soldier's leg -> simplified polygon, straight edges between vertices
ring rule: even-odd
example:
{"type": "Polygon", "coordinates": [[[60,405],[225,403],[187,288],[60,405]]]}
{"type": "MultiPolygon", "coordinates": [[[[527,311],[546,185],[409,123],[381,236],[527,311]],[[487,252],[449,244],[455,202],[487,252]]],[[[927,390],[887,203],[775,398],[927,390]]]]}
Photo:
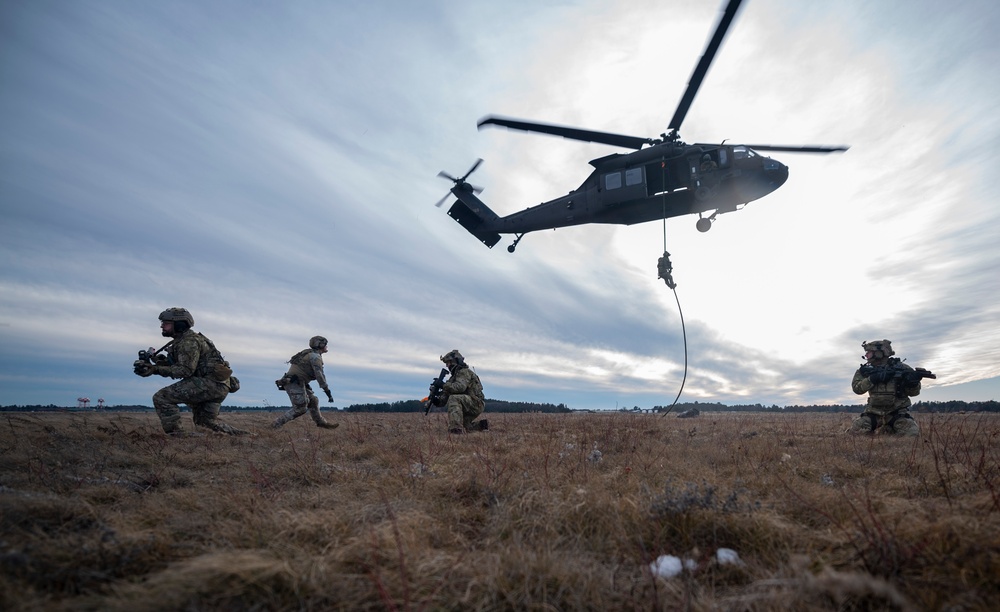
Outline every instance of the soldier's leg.
{"type": "Polygon", "coordinates": [[[211,401],[194,404],[189,404],[192,410],[194,423],[196,426],[203,427],[212,431],[232,435],[242,435],[249,432],[238,429],[218,420],[218,416],[220,412],[222,403],[221,401],[211,401]]]}
{"type": "Polygon", "coordinates": [[[286,383],[286,390],[292,407],[272,423],[272,427],[276,429],[306,413],[308,409],[308,401],[305,386],[300,383],[286,383]]]}
{"type": "Polygon", "coordinates": [[[217,419],[223,402],[219,401],[216,402],[205,402],[191,406],[194,418],[195,425],[207,428],[213,431],[230,435],[245,435],[249,433],[217,419]]]}
{"type": "Polygon", "coordinates": [[[191,379],[198,392],[192,392],[192,397],[187,403],[192,409],[194,424],[217,432],[232,435],[243,435],[249,432],[234,427],[218,420],[222,402],[228,394],[228,385],[208,379],[200,379],[191,379]]]}
{"type": "Polygon", "coordinates": [[[448,428],[451,433],[465,433],[463,408],[461,398],[465,396],[455,395],[450,395],[446,404],[446,408],[448,415],[448,428]]]}
{"type": "Polygon", "coordinates": [[[919,436],[920,432],[919,426],[917,422],[907,411],[898,415],[893,424],[893,430],[895,434],[906,436],[919,436]]]}
{"type": "Polygon", "coordinates": [[[875,428],[875,422],[868,413],[863,413],[853,421],[852,425],[848,431],[855,434],[873,433],[875,428]]]}
{"type": "Polygon", "coordinates": [[[313,420],[318,427],[329,429],[334,429],[338,427],[339,423],[336,424],[328,422],[322,415],[319,408],[320,404],[319,398],[309,389],[306,389],[309,397],[308,404],[308,410],[313,420]]]}
{"type": "Polygon", "coordinates": [[[187,390],[186,380],[182,380],[161,389],[155,393],[152,399],[155,410],[161,422],[161,426],[166,433],[173,434],[182,432],[180,409],[179,404],[187,403],[189,394],[187,390]]]}
{"type": "Polygon", "coordinates": [[[474,399],[470,396],[463,396],[462,405],[463,403],[463,426],[466,431],[478,431],[479,429],[478,425],[474,424],[474,420],[482,413],[482,409],[474,399]]]}

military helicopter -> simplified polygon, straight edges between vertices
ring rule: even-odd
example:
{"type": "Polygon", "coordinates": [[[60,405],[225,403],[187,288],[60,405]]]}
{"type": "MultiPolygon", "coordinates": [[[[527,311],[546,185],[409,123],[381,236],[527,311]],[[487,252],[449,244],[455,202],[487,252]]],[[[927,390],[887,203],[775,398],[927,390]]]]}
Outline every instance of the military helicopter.
{"type": "Polygon", "coordinates": [[[490,249],[499,242],[502,234],[515,234],[515,239],[507,250],[512,253],[524,235],[534,231],[594,223],[628,225],[698,213],[697,230],[707,232],[719,214],[731,212],[778,189],[788,178],[788,166],[758,153],[764,151],[807,153],[828,153],[847,150],[848,146],[797,146],[685,143],[680,140],[678,131],[742,1],[730,0],[694,72],[665,133],[657,139],[637,137],[488,115],[478,122],[479,129],[491,125],[632,149],[629,153],[615,153],[589,161],[595,169],[580,186],[566,195],[503,217],[498,216],[476,195],[483,190],[465,181],[482,163],[481,158],[460,178],[442,171],[437,175],[455,183],[449,193],[436,204],[440,207],[452,194],[458,199],[448,210],[449,215],[490,249]]]}

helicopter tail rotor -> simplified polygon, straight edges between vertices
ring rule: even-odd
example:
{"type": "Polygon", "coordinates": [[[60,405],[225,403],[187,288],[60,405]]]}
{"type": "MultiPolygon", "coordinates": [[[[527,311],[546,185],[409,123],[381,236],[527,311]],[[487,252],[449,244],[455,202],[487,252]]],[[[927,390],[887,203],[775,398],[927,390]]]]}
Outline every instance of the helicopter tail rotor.
{"type": "MultiPolygon", "coordinates": [[[[484,160],[479,157],[469,170],[462,177],[457,178],[444,171],[439,172],[437,176],[452,181],[458,189],[475,194],[481,193],[484,188],[467,183],[466,180],[479,166],[484,160]]],[[[434,205],[437,207],[441,207],[447,199],[454,193],[450,191],[434,205]]]]}

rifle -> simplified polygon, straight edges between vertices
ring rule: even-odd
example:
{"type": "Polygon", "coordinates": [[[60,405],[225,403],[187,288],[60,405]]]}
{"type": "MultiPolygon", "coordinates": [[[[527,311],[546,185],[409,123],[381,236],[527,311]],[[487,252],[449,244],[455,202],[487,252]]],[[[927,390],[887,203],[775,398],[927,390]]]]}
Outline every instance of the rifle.
{"type": "Polygon", "coordinates": [[[174,340],[172,340],[159,349],[155,349],[151,346],[146,350],[138,350],[138,360],[134,364],[134,371],[136,374],[140,374],[140,370],[144,370],[148,366],[156,365],[154,361],[157,355],[163,351],[172,344],[174,340]]]}
{"type": "Polygon", "coordinates": [[[425,408],[425,416],[428,415],[432,406],[441,406],[444,401],[443,393],[444,379],[449,373],[448,368],[442,368],[437,378],[433,379],[429,387],[429,395],[421,400],[424,404],[425,408]]]}
{"type": "Polygon", "coordinates": [[[880,372],[882,380],[886,383],[893,379],[896,383],[895,388],[897,396],[901,397],[905,392],[905,387],[909,387],[918,383],[924,378],[936,379],[936,375],[930,371],[919,367],[912,370],[905,369],[898,364],[894,365],[874,366],[866,364],[862,364],[859,369],[862,376],[869,377],[876,372],[880,372]]]}

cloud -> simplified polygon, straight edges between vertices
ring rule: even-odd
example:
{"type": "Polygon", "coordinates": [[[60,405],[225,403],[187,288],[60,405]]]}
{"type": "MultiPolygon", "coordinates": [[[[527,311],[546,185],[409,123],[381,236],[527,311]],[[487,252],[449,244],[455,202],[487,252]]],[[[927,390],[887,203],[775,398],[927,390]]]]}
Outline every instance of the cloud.
{"type": "Polygon", "coordinates": [[[4,6],[0,45],[0,262],[0,403],[68,403],[82,393],[116,403],[147,403],[155,385],[129,374],[134,352],[160,340],[155,316],[166,306],[185,306],[236,367],[244,387],[231,403],[285,402],[272,383],[310,336],[320,333],[332,339],[327,360],[338,404],[419,397],[437,370],[437,355],[459,347],[481,374],[491,397],[595,407],[668,404],[684,382],[684,399],[756,403],[857,402],[847,384],[864,338],[891,337],[912,362],[940,373],[925,397],[948,385],[970,385],[987,400],[998,380],[996,207],[997,83],[986,77],[998,56],[992,35],[999,11],[986,2],[950,8],[919,1],[902,14],[893,4],[856,2],[827,6],[760,0],[744,5],[680,132],[687,141],[851,144],[847,155],[778,157],[792,169],[786,186],[699,234],[691,217],[630,227],[584,226],[528,235],[514,255],[485,248],[433,205],[451,185],[433,176],[441,169],[459,176],[480,156],[486,160],[473,177],[489,205],[504,215],[566,193],[587,178],[589,160],[616,151],[610,147],[474,126],[479,117],[494,113],[642,136],[662,133],[719,14],[716,5],[681,1],[641,8],[633,3],[389,4],[341,6],[310,2],[249,7],[238,3],[80,6],[43,3],[4,6]],[[656,277],[655,264],[665,247],[672,253],[679,300],[656,277]]]}

